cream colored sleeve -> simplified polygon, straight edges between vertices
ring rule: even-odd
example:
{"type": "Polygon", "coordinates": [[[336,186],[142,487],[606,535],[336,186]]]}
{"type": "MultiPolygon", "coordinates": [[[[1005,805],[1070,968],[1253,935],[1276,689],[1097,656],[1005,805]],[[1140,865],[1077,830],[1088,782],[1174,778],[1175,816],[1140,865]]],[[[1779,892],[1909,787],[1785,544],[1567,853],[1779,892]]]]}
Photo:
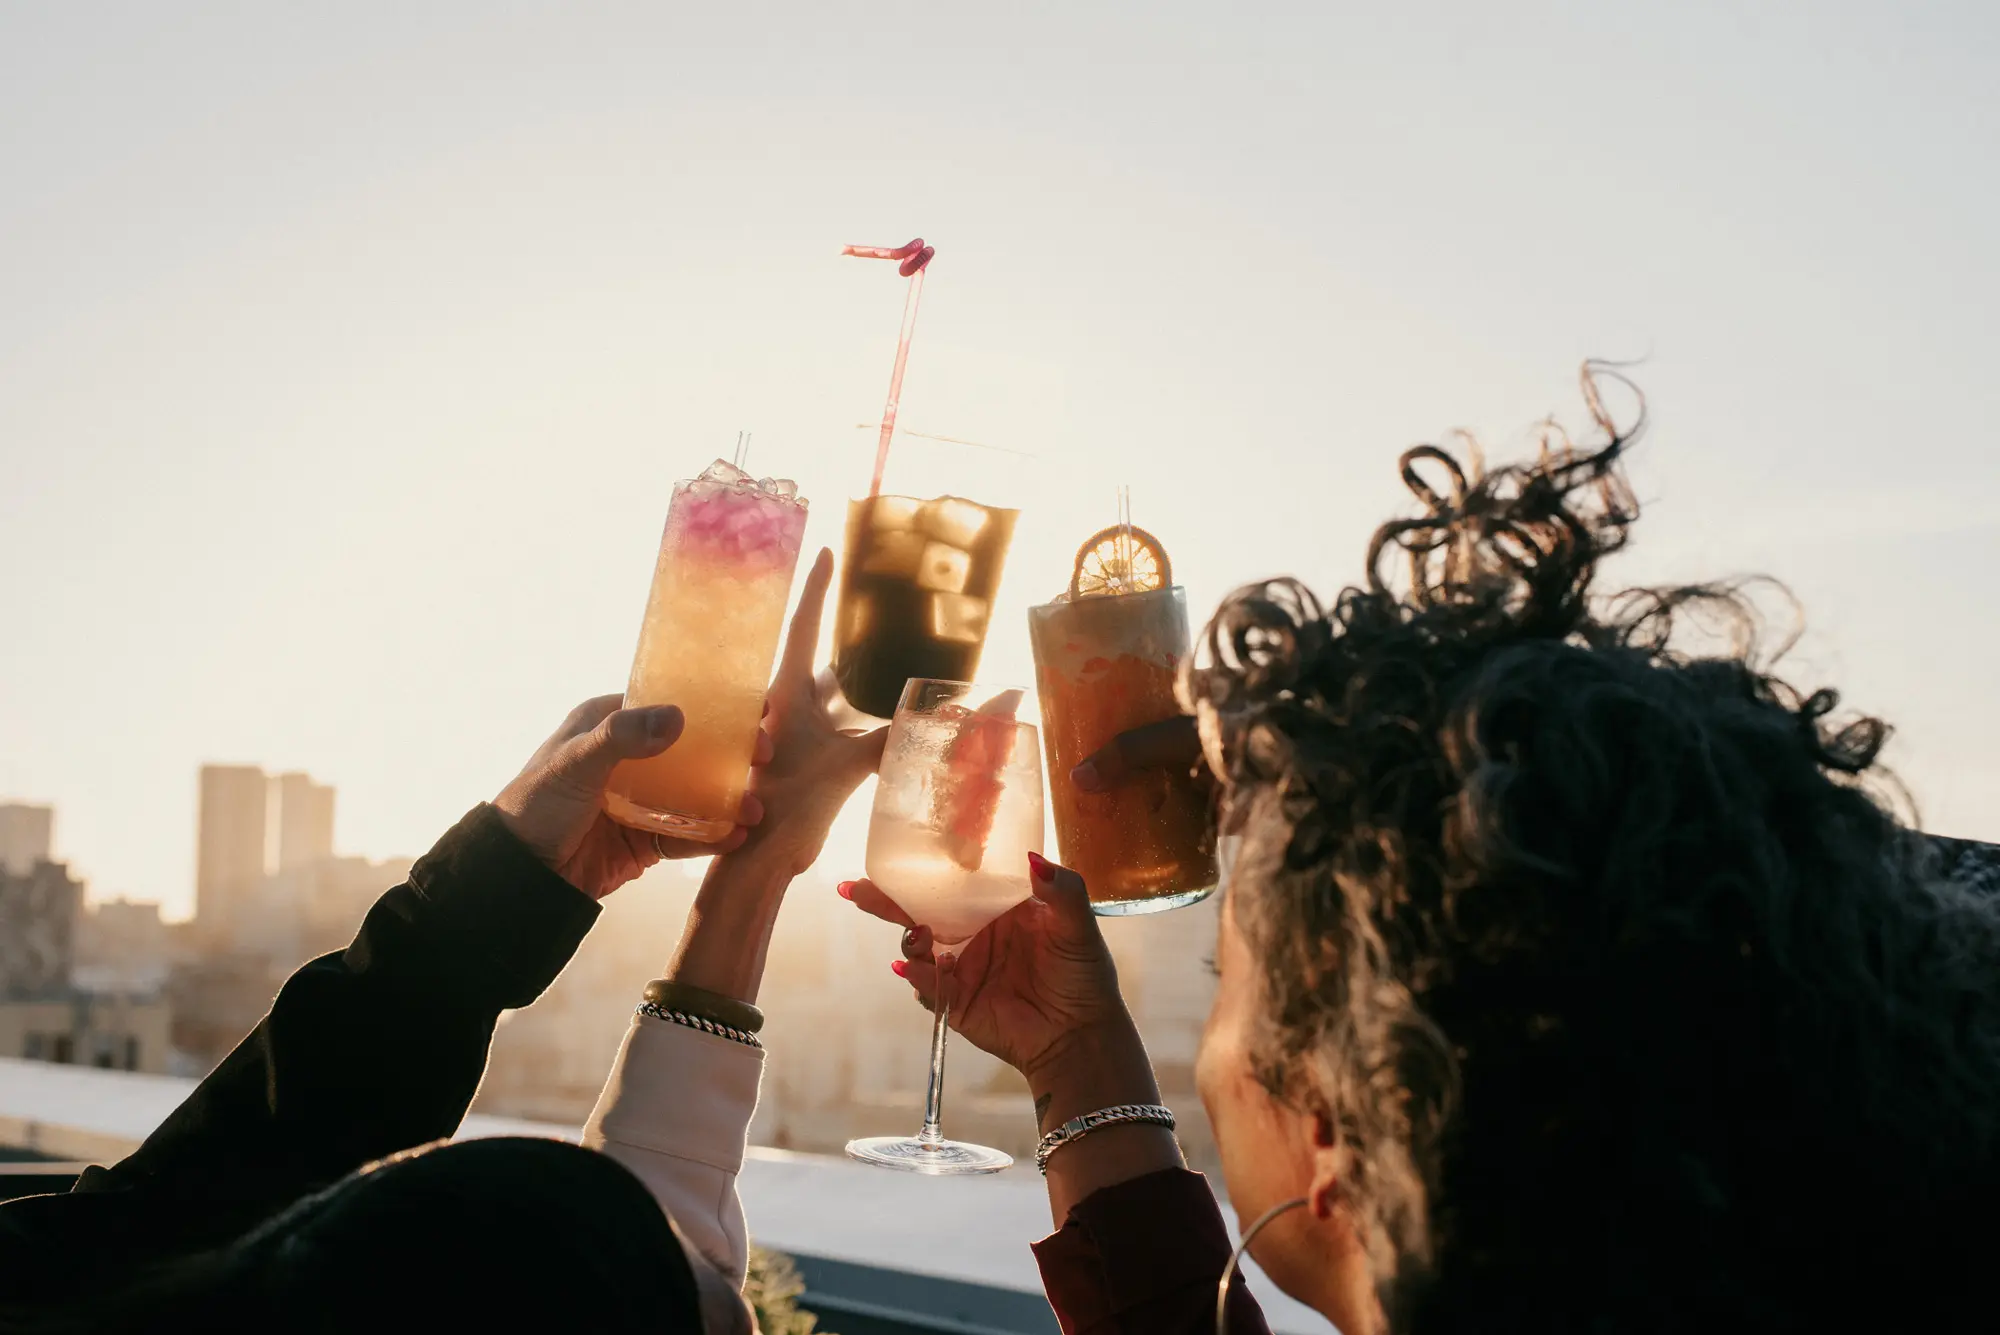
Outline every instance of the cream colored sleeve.
{"type": "Polygon", "coordinates": [[[755,1109],[763,1066],[763,1050],[644,1014],[635,1016],[595,1108],[583,1130],[582,1144],[610,1156],[634,1173],[701,1254],[740,1290],[747,1270],[747,1228],[735,1183],[745,1157],[748,1127],[755,1109]]]}

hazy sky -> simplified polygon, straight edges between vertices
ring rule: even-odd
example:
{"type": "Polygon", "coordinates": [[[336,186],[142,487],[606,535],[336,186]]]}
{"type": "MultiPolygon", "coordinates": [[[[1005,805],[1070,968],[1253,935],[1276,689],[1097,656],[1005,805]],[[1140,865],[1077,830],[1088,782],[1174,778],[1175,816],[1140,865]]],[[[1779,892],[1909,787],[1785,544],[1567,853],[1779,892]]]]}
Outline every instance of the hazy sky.
{"type": "MultiPolygon", "coordinates": [[[[813,539],[836,541],[844,499],[865,481],[903,291],[885,266],[837,258],[842,242],[938,245],[907,380],[905,425],[1024,450],[1021,524],[987,668],[1026,671],[1022,608],[1063,586],[1071,551],[1132,484],[1136,519],[1164,537],[1199,613],[1240,580],[1294,571],[1328,591],[1355,577],[1369,528],[1401,502],[1392,463],[1403,446],[1469,425],[1502,453],[1547,411],[1579,419],[1574,370],[1585,355],[1640,358],[1656,426],[1634,468],[1650,513],[1623,574],[1636,580],[1768,569],[1798,591],[1813,628],[1797,670],[1901,725],[1893,757],[1935,828],[2000,837],[2000,714],[1992,704],[2000,283],[1992,240],[2000,197],[2000,8],[1980,3],[1146,5],[0,4],[0,792],[58,805],[58,843],[95,891],[191,903],[196,766],[209,759],[305,769],[337,786],[343,851],[409,855],[503,782],[574,700],[623,685],[669,488],[752,429],[758,470],[794,475],[814,502],[813,539]]],[[[857,869],[864,809],[846,818],[827,870],[857,869]]],[[[958,468],[912,440],[897,464],[958,468]]]]}

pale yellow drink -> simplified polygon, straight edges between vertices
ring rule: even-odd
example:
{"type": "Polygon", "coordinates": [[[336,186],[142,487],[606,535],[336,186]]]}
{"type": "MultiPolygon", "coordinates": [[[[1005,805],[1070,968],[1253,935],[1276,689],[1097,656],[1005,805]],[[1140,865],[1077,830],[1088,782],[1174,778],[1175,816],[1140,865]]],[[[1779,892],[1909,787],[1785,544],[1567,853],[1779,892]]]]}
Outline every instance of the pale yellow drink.
{"type": "Polygon", "coordinates": [[[699,478],[675,486],[624,704],[629,707],[677,704],[686,716],[680,741],[659,757],[619,764],[606,791],[606,810],[612,818],[628,826],[701,842],[716,842],[730,833],[739,810],[805,526],[807,506],[788,482],[756,481],[720,460],[699,478]]]}

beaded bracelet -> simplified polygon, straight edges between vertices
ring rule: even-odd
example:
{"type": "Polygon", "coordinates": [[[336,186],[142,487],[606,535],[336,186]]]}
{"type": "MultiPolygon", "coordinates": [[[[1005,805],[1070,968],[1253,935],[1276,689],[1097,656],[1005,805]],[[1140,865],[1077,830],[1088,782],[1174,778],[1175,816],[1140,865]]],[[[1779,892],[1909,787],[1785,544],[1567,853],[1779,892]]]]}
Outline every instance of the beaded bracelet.
{"type": "Polygon", "coordinates": [[[1113,1125],[1133,1123],[1160,1125],[1171,1131],[1177,1126],[1174,1115],[1169,1108],[1158,1105],[1117,1105],[1076,1116],[1042,1138],[1035,1153],[1037,1169],[1046,1175],[1048,1159],[1054,1151],[1096,1130],[1113,1125]]]}
{"type": "Polygon", "coordinates": [[[642,1002],[637,1008],[637,1013],[690,1028],[755,1048],[762,1049],[762,1043],[755,1034],[680,1010],[668,1008],[652,1002],[642,1002]]]}
{"type": "Polygon", "coordinates": [[[754,1034],[760,1031],[764,1023],[764,1015],[755,1005],[677,980],[655,979],[648,983],[642,994],[643,1000],[669,1009],[707,1018],[727,1027],[754,1034]]]}

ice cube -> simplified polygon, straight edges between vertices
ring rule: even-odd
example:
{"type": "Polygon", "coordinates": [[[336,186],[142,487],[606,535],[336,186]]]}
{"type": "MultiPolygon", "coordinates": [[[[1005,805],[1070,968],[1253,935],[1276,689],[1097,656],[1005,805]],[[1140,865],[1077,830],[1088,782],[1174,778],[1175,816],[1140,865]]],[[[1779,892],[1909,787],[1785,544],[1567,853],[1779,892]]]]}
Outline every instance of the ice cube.
{"type": "Polygon", "coordinates": [[[974,545],[990,518],[988,511],[975,503],[948,495],[924,504],[918,517],[918,526],[935,538],[956,547],[968,549],[974,545]]]}
{"type": "Polygon", "coordinates": [[[751,482],[751,475],[725,460],[717,459],[701,474],[698,480],[733,485],[741,485],[751,482]]]}
{"type": "Polygon", "coordinates": [[[857,644],[868,638],[875,619],[875,604],[873,598],[864,593],[857,594],[843,599],[843,624],[838,642],[847,645],[857,644]]]}
{"type": "Polygon", "coordinates": [[[907,531],[915,528],[919,511],[923,503],[908,497],[884,496],[876,499],[871,509],[870,522],[877,531],[907,531]]]}
{"type": "Polygon", "coordinates": [[[756,484],[759,490],[767,495],[786,500],[794,499],[797,494],[797,485],[792,479],[761,478],[756,484]]]}
{"type": "Polygon", "coordinates": [[[969,553],[959,548],[934,541],[924,546],[915,573],[915,578],[919,587],[943,593],[958,594],[964,591],[969,575],[971,557],[969,553]]]}
{"type": "Polygon", "coordinates": [[[938,592],[931,596],[929,607],[930,632],[935,639],[955,643],[978,644],[983,640],[991,606],[986,600],[958,593],[938,592]]]}
{"type": "Polygon", "coordinates": [[[918,579],[920,563],[927,555],[925,538],[914,531],[890,531],[875,533],[868,541],[868,550],[862,561],[862,573],[883,575],[904,579],[918,579]]]}

